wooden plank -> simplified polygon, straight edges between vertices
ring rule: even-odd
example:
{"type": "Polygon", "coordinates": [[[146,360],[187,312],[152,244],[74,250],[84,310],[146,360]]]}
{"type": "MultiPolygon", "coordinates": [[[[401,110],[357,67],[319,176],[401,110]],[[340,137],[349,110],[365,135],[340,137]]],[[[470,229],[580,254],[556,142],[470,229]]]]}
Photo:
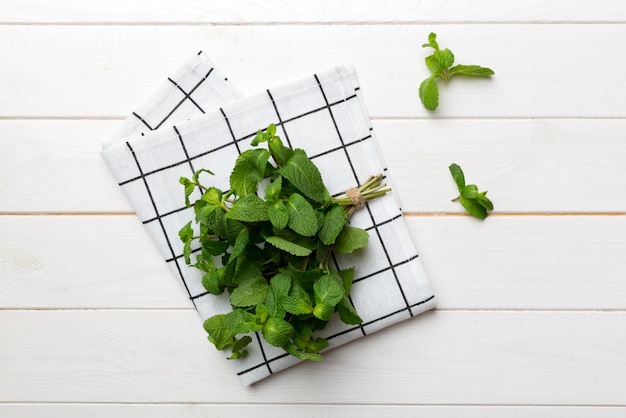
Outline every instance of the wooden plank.
{"type": "Polygon", "coordinates": [[[82,418],[87,416],[93,418],[133,418],[140,417],[163,418],[197,418],[230,416],[235,417],[252,416],[256,418],[312,418],[322,416],[328,418],[378,418],[382,416],[392,418],[413,418],[419,416],[426,416],[432,418],[447,418],[451,416],[459,418],[517,418],[540,417],[565,418],[622,418],[626,412],[626,407],[600,407],[542,406],[480,406],[466,405],[460,406],[438,405],[334,405],[314,404],[294,405],[280,404],[276,405],[254,404],[243,405],[239,404],[53,404],[0,404],[0,415],[9,418],[51,417],[82,418]]]}
{"type": "Polygon", "coordinates": [[[350,63],[356,66],[369,110],[374,117],[433,117],[421,104],[417,94],[419,84],[429,73],[423,61],[428,52],[419,47],[432,29],[439,32],[441,45],[450,47],[456,54],[457,62],[490,66],[497,72],[493,80],[461,80],[442,87],[440,108],[434,115],[443,117],[625,117],[626,84],[617,82],[614,77],[599,77],[597,67],[589,64],[589,56],[610,56],[612,74],[626,73],[626,57],[615,53],[621,46],[626,24],[596,25],[565,24],[451,25],[317,25],[153,26],[10,25],[0,27],[0,54],[12,57],[10,65],[0,67],[0,89],[5,92],[0,100],[0,115],[4,117],[95,117],[128,115],[137,103],[151,92],[185,58],[201,49],[209,51],[215,62],[243,92],[257,92],[341,63],[350,63]]]}
{"type": "Polygon", "coordinates": [[[451,0],[440,2],[417,2],[408,0],[388,2],[373,0],[348,0],[338,3],[331,0],[311,0],[288,3],[278,0],[254,1],[232,0],[227,3],[216,0],[208,0],[200,3],[190,0],[180,0],[176,2],[138,0],[129,3],[121,0],[113,0],[105,2],[90,2],[71,0],[57,1],[54,8],[43,0],[30,0],[17,3],[10,2],[3,9],[0,22],[21,23],[55,23],[60,22],[85,23],[162,23],[166,22],[187,23],[235,23],[240,24],[253,23],[352,22],[500,22],[590,21],[611,22],[626,20],[626,10],[622,1],[614,0],[555,2],[548,4],[539,0],[533,0],[522,3],[511,1],[485,1],[475,4],[460,0],[451,0]]]}
{"type": "MultiPolygon", "coordinates": [[[[622,140],[626,128],[626,120],[428,120],[374,120],[381,150],[394,182],[393,187],[405,212],[432,213],[461,213],[464,209],[458,204],[450,201],[457,192],[447,168],[450,163],[457,162],[465,169],[469,181],[488,191],[498,212],[625,212],[623,192],[626,188],[626,143],[622,140]]],[[[120,121],[68,120],[0,120],[0,212],[129,212],[133,211],[99,154],[101,144],[120,121]]]]}
{"type": "MultiPolygon", "coordinates": [[[[626,270],[626,216],[517,217],[490,217],[484,222],[461,216],[418,216],[405,219],[442,309],[626,309],[626,285],[622,272],[626,270]]],[[[8,308],[193,308],[176,279],[168,270],[143,227],[134,216],[0,216],[0,306],[8,308]]]]}
{"type": "Polygon", "coordinates": [[[626,365],[623,360],[626,343],[626,312],[431,312],[329,352],[323,364],[306,363],[290,368],[252,387],[242,387],[222,354],[215,351],[206,342],[199,317],[193,311],[0,311],[0,356],[3,366],[0,370],[0,402],[121,402],[284,403],[304,403],[403,404],[602,405],[625,406],[626,365]]]}
{"type": "Polygon", "coordinates": [[[85,217],[12,217],[2,216],[0,220],[0,267],[1,287],[0,306],[6,308],[38,308],[61,307],[86,308],[109,307],[140,307],[193,308],[182,285],[175,279],[145,230],[137,218],[133,216],[85,217]]]}

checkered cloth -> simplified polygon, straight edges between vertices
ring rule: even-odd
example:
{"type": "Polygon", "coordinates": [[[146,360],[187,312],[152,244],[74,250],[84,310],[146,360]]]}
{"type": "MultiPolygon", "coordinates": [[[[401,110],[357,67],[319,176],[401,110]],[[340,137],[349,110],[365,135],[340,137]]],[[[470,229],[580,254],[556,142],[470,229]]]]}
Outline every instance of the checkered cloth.
{"type": "MultiPolygon", "coordinates": [[[[185,265],[182,254],[183,246],[178,237],[178,230],[194,217],[193,208],[185,208],[183,188],[177,180],[182,176],[190,177],[199,168],[208,168],[216,175],[209,178],[213,185],[224,190],[229,189],[229,176],[237,156],[248,148],[257,131],[273,123],[277,125],[277,133],[290,148],[303,148],[319,168],[331,195],[339,194],[351,187],[361,184],[372,174],[384,173],[390,185],[389,174],[379,151],[377,141],[363,102],[355,73],[352,68],[338,67],[244,98],[203,55],[199,54],[188,61],[153,94],[120,128],[111,140],[104,145],[102,155],[171,269],[182,282],[191,300],[203,319],[231,309],[227,293],[217,296],[207,293],[201,284],[202,272],[185,265]]],[[[435,306],[434,296],[403,219],[397,199],[391,194],[370,202],[351,218],[351,224],[369,230],[370,242],[366,248],[350,255],[336,255],[336,268],[357,267],[350,298],[364,322],[357,326],[346,325],[335,317],[322,332],[332,348],[414,316],[435,306]]],[[[300,361],[278,348],[267,344],[257,333],[249,347],[249,356],[231,363],[246,386],[300,361]]]]}

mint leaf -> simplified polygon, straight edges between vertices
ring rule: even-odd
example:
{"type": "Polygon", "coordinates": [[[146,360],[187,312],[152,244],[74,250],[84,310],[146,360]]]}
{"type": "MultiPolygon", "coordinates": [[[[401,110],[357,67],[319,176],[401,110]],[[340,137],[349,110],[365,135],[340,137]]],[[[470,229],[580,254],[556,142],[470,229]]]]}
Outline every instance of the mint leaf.
{"type": "Polygon", "coordinates": [[[347,219],[344,210],[338,205],[332,207],[329,211],[324,214],[322,225],[317,234],[321,242],[325,245],[332,245],[335,241],[337,237],[344,227],[347,219]]]}
{"type": "Polygon", "coordinates": [[[438,106],[438,100],[439,96],[438,87],[435,80],[435,77],[429,77],[423,81],[420,85],[419,90],[419,96],[424,106],[429,110],[435,110],[438,106]]]}
{"type": "Polygon", "coordinates": [[[241,334],[246,333],[252,331],[255,326],[255,322],[256,316],[242,309],[235,309],[224,316],[224,325],[230,329],[236,334],[241,334]]]}
{"type": "Polygon", "coordinates": [[[282,347],[286,345],[294,331],[294,327],[284,320],[279,318],[271,317],[267,321],[262,331],[263,336],[268,343],[278,347],[282,347]]]}
{"type": "Polygon", "coordinates": [[[310,203],[298,193],[294,193],[289,196],[287,205],[288,217],[288,226],[294,231],[303,236],[308,237],[314,236],[317,233],[318,227],[317,219],[315,211],[310,203]]]}
{"type": "Polygon", "coordinates": [[[323,361],[323,356],[319,354],[315,353],[305,352],[298,349],[292,342],[283,347],[289,354],[297,358],[302,360],[306,360],[318,362],[323,361]]]}
{"type": "Polygon", "coordinates": [[[284,302],[287,297],[288,297],[292,281],[290,276],[285,273],[280,273],[270,279],[270,289],[265,303],[269,311],[269,315],[273,317],[283,317],[285,313],[284,302]]]}
{"type": "Polygon", "coordinates": [[[495,74],[493,70],[489,68],[483,67],[476,65],[458,65],[449,69],[449,76],[456,75],[462,75],[472,77],[487,77],[491,76],[495,74]]]}
{"type": "Polygon", "coordinates": [[[487,191],[483,192],[478,194],[478,203],[482,206],[488,211],[492,211],[494,207],[492,202],[486,196],[487,191]]]}
{"type": "Polygon", "coordinates": [[[338,237],[335,244],[335,249],[341,253],[346,254],[351,253],[356,250],[364,247],[367,245],[369,236],[367,231],[356,227],[346,226],[342,232],[338,237]]]}
{"type": "Polygon", "coordinates": [[[428,69],[432,72],[434,76],[438,76],[443,74],[443,70],[437,61],[434,55],[430,55],[425,58],[425,62],[428,69]]]}
{"type": "Polygon", "coordinates": [[[350,267],[352,268],[344,269],[339,271],[338,274],[341,280],[343,286],[345,290],[345,295],[348,295],[351,289],[352,284],[355,270],[354,267],[350,267]]]}
{"type": "Polygon", "coordinates": [[[313,310],[313,315],[317,318],[323,321],[329,321],[334,313],[334,306],[321,302],[323,303],[316,304],[313,310]]]}
{"type": "Polygon", "coordinates": [[[264,302],[269,291],[269,287],[266,281],[263,277],[253,277],[243,281],[233,290],[230,296],[230,301],[233,306],[244,307],[252,306],[264,302]]]}
{"type": "Polygon", "coordinates": [[[453,163],[448,167],[460,192],[460,195],[452,201],[459,200],[463,207],[473,216],[480,219],[485,219],[489,213],[486,212],[493,210],[493,204],[486,196],[486,192],[479,192],[477,186],[473,184],[465,185],[465,178],[462,170],[458,165],[453,163]]]}
{"type": "Polygon", "coordinates": [[[230,210],[227,214],[227,218],[240,221],[249,222],[257,222],[269,220],[268,208],[266,202],[255,194],[250,194],[241,198],[235,202],[230,210]]]}
{"type": "Polygon", "coordinates": [[[432,75],[421,82],[419,89],[419,96],[426,109],[433,111],[438,107],[439,95],[436,80],[440,76],[446,83],[452,76],[461,75],[473,77],[487,77],[494,74],[493,70],[475,65],[457,65],[453,67],[455,59],[454,55],[448,48],[440,49],[436,41],[436,34],[430,33],[428,39],[428,43],[421,45],[424,47],[431,47],[435,50],[433,54],[425,58],[425,62],[432,75]]]}
{"type": "Polygon", "coordinates": [[[233,170],[230,177],[230,183],[231,191],[242,197],[255,193],[258,183],[264,178],[265,170],[270,154],[267,150],[259,149],[252,149],[243,152],[237,159],[233,170]]]}
{"type": "Polygon", "coordinates": [[[249,231],[244,228],[238,235],[233,245],[233,249],[230,255],[230,262],[236,260],[244,251],[249,242],[250,238],[249,231]]]}
{"type": "Polygon", "coordinates": [[[216,269],[212,269],[203,276],[202,281],[203,287],[210,293],[217,295],[221,294],[223,291],[223,286],[220,285],[218,273],[216,269]]]}
{"type": "Polygon", "coordinates": [[[329,274],[327,274],[319,278],[315,283],[313,287],[314,291],[314,297],[316,305],[322,303],[329,305],[334,308],[344,296],[344,287],[340,284],[329,274]]]}
{"type": "Polygon", "coordinates": [[[477,199],[478,197],[478,189],[476,185],[472,184],[468,185],[466,185],[461,192],[461,196],[466,199],[477,199]]]}
{"type": "Polygon", "coordinates": [[[182,242],[187,242],[193,239],[193,230],[191,225],[191,221],[189,221],[179,232],[179,237],[182,242]]]}
{"type": "Polygon", "coordinates": [[[295,315],[305,315],[313,312],[313,305],[310,296],[298,282],[294,280],[289,295],[285,299],[283,303],[284,309],[288,312],[295,315]]]}
{"type": "Polygon", "coordinates": [[[449,171],[450,171],[455,182],[460,192],[465,188],[465,181],[464,174],[461,168],[456,164],[454,163],[449,166],[449,171]]]}
{"type": "Polygon", "coordinates": [[[215,174],[211,171],[207,169],[200,169],[196,171],[195,171],[192,176],[192,181],[195,183],[199,184],[199,177],[201,173],[207,173],[211,175],[213,175],[215,174]]]}
{"type": "Polygon", "coordinates": [[[447,48],[435,51],[433,55],[439,66],[446,69],[450,67],[454,62],[454,56],[452,52],[447,48]]]}
{"type": "Polygon", "coordinates": [[[277,248],[296,256],[308,256],[313,251],[310,249],[289,241],[283,238],[276,236],[270,236],[265,238],[266,241],[277,248]]]}
{"type": "Polygon", "coordinates": [[[269,219],[272,224],[274,228],[280,229],[284,229],[287,225],[289,220],[289,212],[282,200],[278,200],[271,204],[268,208],[268,213],[269,219]]]}
{"type": "Polygon", "coordinates": [[[269,201],[273,201],[278,200],[282,189],[282,176],[278,176],[278,177],[268,184],[265,190],[265,200],[269,202],[269,201]]]}
{"type": "Polygon", "coordinates": [[[225,323],[226,314],[219,314],[214,316],[213,316],[204,321],[203,326],[208,335],[209,341],[215,345],[218,350],[223,350],[231,344],[232,338],[237,334],[229,328],[225,323]]]}
{"type": "Polygon", "coordinates": [[[481,219],[485,219],[487,216],[487,212],[485,208],[479,204],[474,200],[472,200],[461,197],[459,200],[464,208],[472,215],[477,218],[481,219]]]}
{"type": "Polygon", "coordinates": [[[286,164],[289,159],[294,155],[294,150],[284,146],[280,138],[274,135],[269,141],[268,146],[274,160],[279,167],[281,167],[286,164]]]}
{"type": "Polygon", "coordinates": [[[361,318],[347,296],[344,296],[336,307],[339,314],[340,318],[345,324],[352,325],[357,325],[363,322],[361,318]]]}
{"type": "Polygon", "coordinates": [[[280,169],[279,172],[283,176],[306,196],[314,201],[321,203],[325,202],[329,197],[328,192],[323,183],[321,175],[318,169],[306,155],[304,151],[300,149],[296,149],[291,157],[280,169]]]}
{"type": "Polygon", "coordinates": [[[423,44],[422,47],[430,47],[436,50],[439,50],[439,48],[438,44],[436,40],[436,36],[438,36],[433,32],[431,32],[428,37],[428,43],[423,44]]]}

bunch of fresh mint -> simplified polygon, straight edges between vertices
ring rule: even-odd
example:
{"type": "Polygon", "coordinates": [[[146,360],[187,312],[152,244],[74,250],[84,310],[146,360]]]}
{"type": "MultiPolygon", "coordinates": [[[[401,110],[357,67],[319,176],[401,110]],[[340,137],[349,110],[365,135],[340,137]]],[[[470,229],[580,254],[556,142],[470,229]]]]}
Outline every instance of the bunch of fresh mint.
{"type": "Polygon", "coordinates": [[[349,216],[367,201],[381,196],[389,191],[382,182],[382,175],[372,176],[360,187],[351,189],[346,196],[331,197],[317,168],[303,150],[286,148],[276,133],[276,127],[272,124],[264,131],[259,131],[252,142],[255,147],[264,142],[268,148],[254,148],[241,153],[230,176],[230,190],[224,191],[201,184],[199,177],[202,173],[214,174],[205,169],[197,171],[191,178],[182,178],[187,206],[191,206],[190,197],[198,188],[202,196],[193,203],[196,228],[191,220],[178,233],[184,244],[184,256],[187,263],[203,272],[203,286],[212,294],[229,293],[232,312],[211,316],[203,323],[209,339],[220,350],[231,349],[231,360],[247,355],[245,348],[251,341],[249,332],[260,332],[269,344],[282,348],[299,359],[320,361],[324,358],[318,353],[329,344],[327,340],[315,337],[315,332],[322,329],[337,311],[343,323],[354,325],[362,322],[349,298],[354,272],[353,268],[336,271],[330,264],[333,251],[346,254],[366,246],[368,242],[368,232],[349,225],[349,216]]]}
{"type": "Polygon", "coordinates": [[[434,49],[434,53],[425,58],[426,65],[433,75],[422,81],[419,87],[419,96],[424,106],[429,110],[434,110],[438,107],[439,97],[439,92],[436,80],[440,78],[447,82],[451,77],[459,75],[473,77],[488,77],[494,74],[494,70],[476,65],[460,65],[452,66],[454,63],[454,54],[447,48],[441,50],[436,40],[436,33],[429,33],[428,42],[422,45],[424,47],[429,47],[434,49]]]}

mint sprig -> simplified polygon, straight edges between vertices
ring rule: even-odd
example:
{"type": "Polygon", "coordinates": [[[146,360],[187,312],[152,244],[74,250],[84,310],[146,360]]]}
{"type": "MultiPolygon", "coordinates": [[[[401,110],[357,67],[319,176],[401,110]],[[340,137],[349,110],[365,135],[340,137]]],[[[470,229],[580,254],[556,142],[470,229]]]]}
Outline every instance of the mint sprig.
{"type": "Polygon", "coordinates": [[[450,172],[458,188],[460,194],[451,201],[459,201],[468,212],[475,217],[480,219],[484,219],[488,216],[488,211],[492,211],[494,207],[490,199],[486,197],[487,191],[479,192],[477,186],[473,184],[466,185],[464,174],[460,166],[454,163],[449,166],[450,172]]]}
{"type": "Polygon", "coordinates": [[[229,293],[232,312],[211,316],[203,323],[210,341],[220,350],[231,349],[230,360],[247,356],[246,346],[251,342],[249,332],[259,332],[269,344],[283,348],[287,353],[304,360],[322,361],[320,351],[328,345],[328,341],[315,335],[337,313],[344,323],[354,325],[363,322],[348,298],[354,274],[353,267],[337,271],[331,264],[333,251],[348,254],[365,247],[368,242],[368,231],[349,225],[350,216],[368,200],[380,197],[390,191],[382,181],[382,175],[372,176],[363,184],[348,191],[345,196],[331,197],[323,182],[319,170],[302,149],[293,150],[283,145],[274,125],[258,132],[251,144],[256,147],[262,144],[267,148],[255,148],[242,152],[235,162],[227,191],[201,184],[200,176],[213,175],[208,169],[199,170],[190,178],[180,177],[187,206],[193,206],[195,217],[180,230],[179,236],[184,245],[184,257],[187,264],[203,272],[202,284],[208,293],[216,294],[229,293]],[[195,190],[202,196],[192,203],[190,199],[195,190]]]}
{"type": "Polygon", "coordinates": [[[487,77],[494,75],[494,71],[489,68],[483,67],[476,65],[460,65],[452,66],[455,60],[454,54],[447,48],[441,50],[436,40],[436,33],[430,33],[428,39],[428,43],[423,44],[422,47],[429,47],[434,49],[434,53],[424,59],[426,64],[432,75],[421,82],[419,89],[419,96],[424,106],[429,110],[434,110],[438,107],[439,99],[439,89],[436,80],[440,78],[447,82],[454,76],[487,77]]]}

